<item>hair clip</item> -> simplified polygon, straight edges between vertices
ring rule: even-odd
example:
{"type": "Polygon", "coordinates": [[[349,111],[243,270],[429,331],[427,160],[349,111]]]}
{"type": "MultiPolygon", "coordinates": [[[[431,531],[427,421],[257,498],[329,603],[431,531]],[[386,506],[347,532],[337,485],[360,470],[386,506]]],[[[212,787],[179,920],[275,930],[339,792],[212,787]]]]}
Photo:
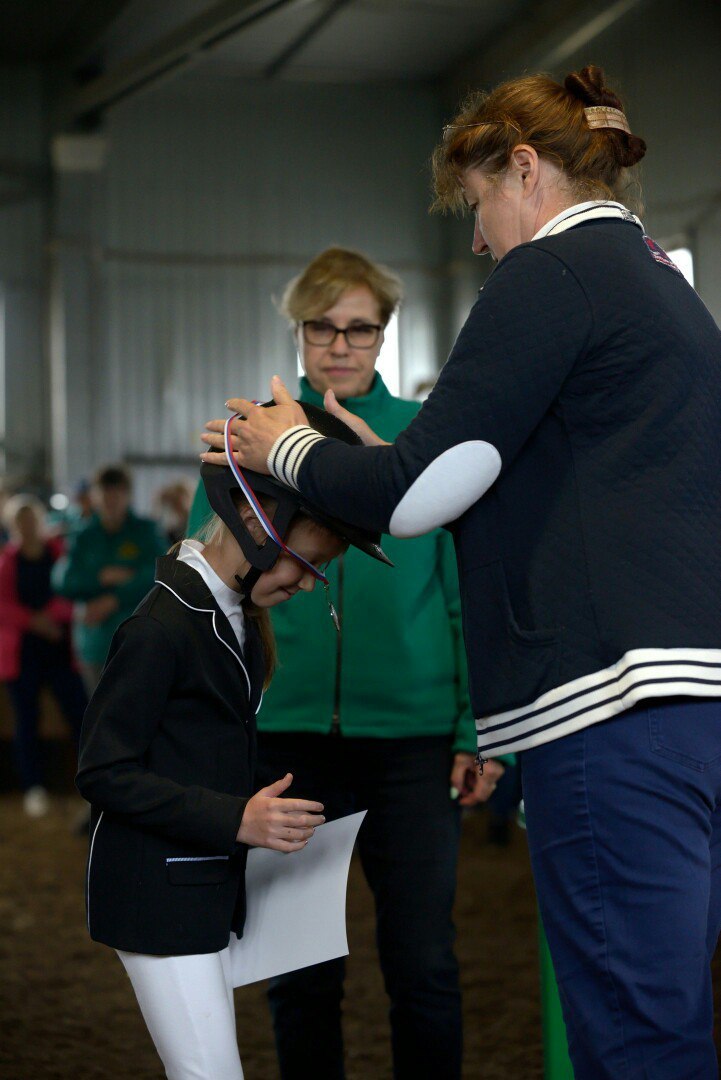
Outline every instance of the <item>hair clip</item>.
{"type": "Polygon", "coordinates": [[[612,107],[600,106],[584,107],[584,112],[589,128],[593,129],[602,128],[614,128],[625,132],[631,135],[631,130],[626,117],[622,110],[612,107]]]}

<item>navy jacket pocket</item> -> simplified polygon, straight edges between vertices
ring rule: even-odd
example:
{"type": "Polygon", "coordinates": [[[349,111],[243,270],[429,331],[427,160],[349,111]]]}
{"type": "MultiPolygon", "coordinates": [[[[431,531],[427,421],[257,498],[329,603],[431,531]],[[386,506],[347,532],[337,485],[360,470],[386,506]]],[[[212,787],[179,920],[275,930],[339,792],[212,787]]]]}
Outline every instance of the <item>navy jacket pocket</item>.
{"type": "Polygon", "coordinates": [[[170,884],[177,885],[197,885],[218,884],[227,880],[230,872],[230,863],[229,856],[209,856],[205,857],[192,857],[166,858],[167,877],[170,884]]]}
{"type": "Polygon", "coordinates": [[[467,570],[463,606],[463,626],[465,643],[475,660],[469,666],[469,683],[474,714],[479,717],[527,705],[559,682],[560,650],[557,635],[560,631],[549,629],[528,629],[520,627],[515,617],[509,595],[502,562],[496,561],[467,570]]]}

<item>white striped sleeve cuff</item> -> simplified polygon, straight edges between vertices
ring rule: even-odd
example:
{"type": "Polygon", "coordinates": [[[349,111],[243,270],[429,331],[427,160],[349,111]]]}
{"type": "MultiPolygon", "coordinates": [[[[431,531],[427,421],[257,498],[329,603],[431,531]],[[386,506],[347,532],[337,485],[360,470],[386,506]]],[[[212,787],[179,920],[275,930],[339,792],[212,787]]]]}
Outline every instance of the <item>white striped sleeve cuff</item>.
{"type": "Polygon", "coordinates": [[[267,458],[267,465],[271,474],[284,485],[298,490],[299,486],[297,480],[300,467],[307,453],[316,442],[323,440],[323,436],[313,428],[305,425],[297,425],[285,431],[274,443],[267,458]]]}

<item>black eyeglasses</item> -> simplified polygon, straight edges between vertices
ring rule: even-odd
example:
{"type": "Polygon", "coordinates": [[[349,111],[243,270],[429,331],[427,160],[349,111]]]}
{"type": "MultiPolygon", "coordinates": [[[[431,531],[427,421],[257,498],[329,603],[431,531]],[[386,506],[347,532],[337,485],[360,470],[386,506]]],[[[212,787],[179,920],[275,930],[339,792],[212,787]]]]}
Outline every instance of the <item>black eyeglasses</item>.
{"type": "Polygon", "coordinates": [[[310,345],[325,346],[331,345],[339,334],[344,335],[347,344],[350,348],[369,349],[376,345],[383,327],[381,325],[366,323],[356,323],[344,329],[336,327],[333,323],[323,320],[306,320],[299,323],[302,328],[305,342],[310,345]]]}

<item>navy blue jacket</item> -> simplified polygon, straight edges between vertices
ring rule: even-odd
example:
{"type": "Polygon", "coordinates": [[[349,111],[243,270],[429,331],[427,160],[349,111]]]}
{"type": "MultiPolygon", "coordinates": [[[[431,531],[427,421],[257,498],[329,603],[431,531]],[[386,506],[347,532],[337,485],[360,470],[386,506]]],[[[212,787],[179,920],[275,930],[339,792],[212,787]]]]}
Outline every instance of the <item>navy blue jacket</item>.
{"type": "Polygon", "coordinates": [[[532,746],[619,713],[643,698],[676,695],[721,696],[721,333],[696,293],[624,207],[609,205],[569,210],[549,234],[512,249],[498,264],[479,296],[434,389],[420,413],[392,447],[350,448],[295,428],[278,439],[267,461],[276,475],[337,516],[404,537],[452,521],[458,561],[472,702],[482,751],[495,754],[532,746]]]}
{"type": "Polygon", "coordinates": [[[255,715],[261,699],[264,667],[260,642],[251,620],[247,620],[243,656],[232,628],[197,571],[167,555],[158,560],[157,583],[133,615],[115,633],[106,665],[83,721],[77,786],[92,808],[86,891],[88,926],[92,939],[121,950],[143,953],[180,955],[220,951],[227,946],[231,930],[241,935],[245,915],[244,872],[247,848],[235,841],[245,807],[253,789],[256,749],[255,715]]]}

